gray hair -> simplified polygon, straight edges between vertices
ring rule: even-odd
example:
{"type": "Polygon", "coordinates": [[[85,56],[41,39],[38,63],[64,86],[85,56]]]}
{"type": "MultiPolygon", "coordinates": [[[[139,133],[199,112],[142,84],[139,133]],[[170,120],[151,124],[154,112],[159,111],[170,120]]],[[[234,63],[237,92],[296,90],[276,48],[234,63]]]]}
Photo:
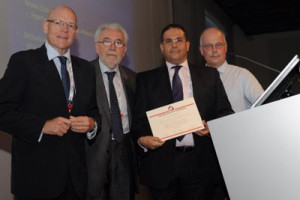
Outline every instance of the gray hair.
{"type": "Polygon", "coordinates": [[[203,33],[210,29],[214,29],[220,32],[221,33],[223,38],[225,42],[225,45],[227,43],[226,39],[225,34],[222,30],[216,27],[210,27],[206,29],[201,33],[200,38],[200,39],[199,43],[201,47],[203,44],[203,40],[202,42],[203,38],[203,33]]]}
{"type": "Polygon", "coordinates": [[[103,30],[108,29],[115,29],[120,30],[123,34],[125,39],[125,43],[127,46],[128,38],[129,40],[128,35],[126,31],[120,24],[116,23],[112,23],[108,24],[103,24],[98,27],[95,33],[94,38],[95,42],[97,42],[99,38],[99,36],[103,30]]]}

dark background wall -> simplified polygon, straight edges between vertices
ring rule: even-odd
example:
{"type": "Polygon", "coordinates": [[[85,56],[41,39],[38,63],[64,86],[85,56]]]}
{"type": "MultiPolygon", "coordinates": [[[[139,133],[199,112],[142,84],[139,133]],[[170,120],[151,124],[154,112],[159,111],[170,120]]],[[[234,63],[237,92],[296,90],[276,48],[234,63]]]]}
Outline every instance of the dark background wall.
{"type": "MultiPolygon", "coordinates": [[[[189,55],[189,60],[194,63],[203,65],[204,61],[198,50],[199,42],[199,37],[205,26],[205,16],[209,17],[215,23],[225,32],[228,45],[228,51],[236,54],[241,55],[263,64],[281,71],[295,55],[300,52],[300,36],[299,31],[292,31],[251,35],[247,35],[242,31],[240,27],[235,24],[213,0],[173,0],[173,21],[184,25],[190,34],[191,48],[189,55]]],[[[228,56],[227,59],[230,63],[249,69],[257,78],[265,89],[269,86],[271,82],[275,79],[278,73],[272,71],[250,62],[243,59],[232,56],[228,56]]],[[[295,88],[298,88],[299,82],[296,82],[295,88]]],[[[243,12],[242,10],[238,12],[243,12]]]]}
{"type": "MultiPolygon", "coordinates": [[[[242,31],[238,26],[233,26],[234,45],[233,46],[236,53],[247,57],[257,61],[280,71],[284,68],[293,57],[300,52],[300,31],[292,31],[276,33],[272,33],[249,36],[245,35],[242,31]]],[[[271,82],[275,79],[278,73],[272,71],[246,61],[236,58],[235,60],[238,65],[248,68],[257,78],[265,89],[269,86],[271,82]]],[[[297,81],[294,85],[295,92],[299,90],[299,82],[297,81]]]]}

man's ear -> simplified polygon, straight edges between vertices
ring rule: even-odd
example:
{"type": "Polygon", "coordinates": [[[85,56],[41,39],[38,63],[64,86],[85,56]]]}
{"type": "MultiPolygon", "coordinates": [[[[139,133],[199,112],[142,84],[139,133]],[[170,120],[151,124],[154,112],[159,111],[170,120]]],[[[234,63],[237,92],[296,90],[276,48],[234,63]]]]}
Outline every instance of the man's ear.
{"type": "Polygon", "coordinates": [[[162,43],[160,43],[160,49],[163,54],[164,51],[164,44],[162,43]]]}
{"type": "Polygon", "coordinates": [[[201,55],[203,56],[204,52],[203,53],[203,48],[200,46],[199,45],[199,50],[201,55]]]}
{"type": "Polygon", "coordinates": [[[43,31],[46,35],[48,32],[48,23],[50,22],[44,21],[43,24],[43,31]]]}

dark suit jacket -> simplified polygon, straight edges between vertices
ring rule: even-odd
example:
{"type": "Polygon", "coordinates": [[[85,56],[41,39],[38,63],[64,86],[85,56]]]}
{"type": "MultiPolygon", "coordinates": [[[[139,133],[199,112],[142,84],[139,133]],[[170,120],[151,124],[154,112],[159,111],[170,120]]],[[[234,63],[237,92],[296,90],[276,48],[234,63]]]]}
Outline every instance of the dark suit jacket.
{"type": "MultiPolygon", "coordinates": [[[[145,112],[168,104],[173,103],[171,88],[167,66],[165,65],[161,67],[147,72],[139,73],[137,77],[136,103],[133,129],[136,139],[143,136],[152,135],[152,134],[145,112]]],[[[227,97],[218,73],[215,69],[197,66],[190,64],[189,65],[193,89],[194,98],[202,118],[207,121],[220,117],[233,112],[227,97]]],[[[173,171],[175,152],[175,138],[166,142],[162,147],[152,151],[148,151],[147,154],[142,156],[140,168],[140,179],[141,183],[157,188],[166,188],[170,182],[173,171]]],[[[218,164],[212,142],[209,136],[201,137],[193,133],[195,145],[194,153],[198,154],[198,160],[195,160],[195,164],[199,170],[196,175],[203,181],[203,184],[213,184],[218,182],[221,177],[218,164]]]]}
{"type": "Polygon", "coordinates": [[[44,134],[41,141],[38,142],[44,123],[48,120],[59,116],[67,118],[71,115],[76,116],[93,116],[98,122],[99,129],[101,126],[101,121],[96,104],[95,91],[95,77],[93,68],[87,61],[73,56],[71,57],[75,83],[76,87],[76,93],[74,99],[74,105],[71,114],[68,112],[65,95],[60,77],[56,67],[53,61],[48,61],[45,45],[34,50],[19,52],[11,56],[7,69],[0,83],[0,129],[12,134],[13,138],[12,143],[12,193],[19,196],[25,196],[35,198],[53,198],[59,195],[63,190],[66,184],[67,178],[71,177],[78,195],[84,198],[86,191],[86,167],[84,145],[86,134],[81,134],[70,131],[62,137],[48,135],[44,134]]]}
{"type": "MultiPolygon", "coordinates": [[[[97,104],[99,108],[99,111],[102,117],[102,127],[101,131],[93,141],[87,142],[86,147],[87,153],[88,175],[88,197],[93,198],[105,195],[104,194],[104,185],[109,183],[108,176],[108,168],[110,164],[110,159],[109,155],[110,147],[112,139],[111,124],[109,104],[104,84],[102,75],[99,64],[99,60],[98,58],[90,63],[95,67],[96,75],[97,104]]],[[[130,126],[131,128],[132,116],[132,109],[134,106],[135,91],[135,87],[136,73],[127,68],[119,65],[120,72],[125,94],[127,100],[127,104],[129,119],[130,126]]],[[[129,151],[132,157],[131,160],[135,161],[135,155],[134,144],[131,138],[129,145],[126,145],[127,151],[129,151]]],[[[132,177],[133,183],[131,187],[134,187],[137,182],[137,176],[132,177]]],[[[123,163],[120,165],[127,164],[133,165],[135,173],[136,173],[135,163],[123,163]]],[[[121,162],[127,162],[128,159],[124,160],[120,158],[118,160],[121,162]]],[[[119,199],[126,199],[126,197],[124,196],[119,199]]]]}

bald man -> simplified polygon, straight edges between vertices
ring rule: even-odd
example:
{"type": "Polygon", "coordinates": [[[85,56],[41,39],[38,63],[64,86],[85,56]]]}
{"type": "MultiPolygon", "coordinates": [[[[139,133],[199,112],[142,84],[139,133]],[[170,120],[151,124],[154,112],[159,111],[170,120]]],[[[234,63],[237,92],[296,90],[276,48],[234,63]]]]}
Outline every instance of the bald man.
{"type": "Polygon", "coordinates": [[[37,49],[19,52],[11,56],[6,72],[0,82],[0,129],[12,135],[12,192],[17,200],[35,200],[39,199],[71,200],[84,199],[86,192],[86,167],[84,141],[88,134],[90,139],[97,129],[96,124],[100,125],[101,119],[96,104],[94,71],[87,61],[70,55],[70,47],[74,41],[77,30],[77,16],[71,8],[64,6],[60,6],[51,10],[47,18],[43,23],[43,30],[46,35],[46,43],[37,49]]]}
{"type": "Polygon", "coordinates": [[[227,43],[224,35],[222,31],[216,28],[208,28],[201,34],[200,39],[200,44],[199,48],[201,55],[205,58],[207,66],[215,68],[218,70],[221,79],[228,97],[234,111],[237,112],[244,110],[249,109],[256,100],[261,96],[264,91],[262,87],[258,81],[251,72],[244,68],[233,65],[228,64],[226,60],[227,47],[227,43]]]}

